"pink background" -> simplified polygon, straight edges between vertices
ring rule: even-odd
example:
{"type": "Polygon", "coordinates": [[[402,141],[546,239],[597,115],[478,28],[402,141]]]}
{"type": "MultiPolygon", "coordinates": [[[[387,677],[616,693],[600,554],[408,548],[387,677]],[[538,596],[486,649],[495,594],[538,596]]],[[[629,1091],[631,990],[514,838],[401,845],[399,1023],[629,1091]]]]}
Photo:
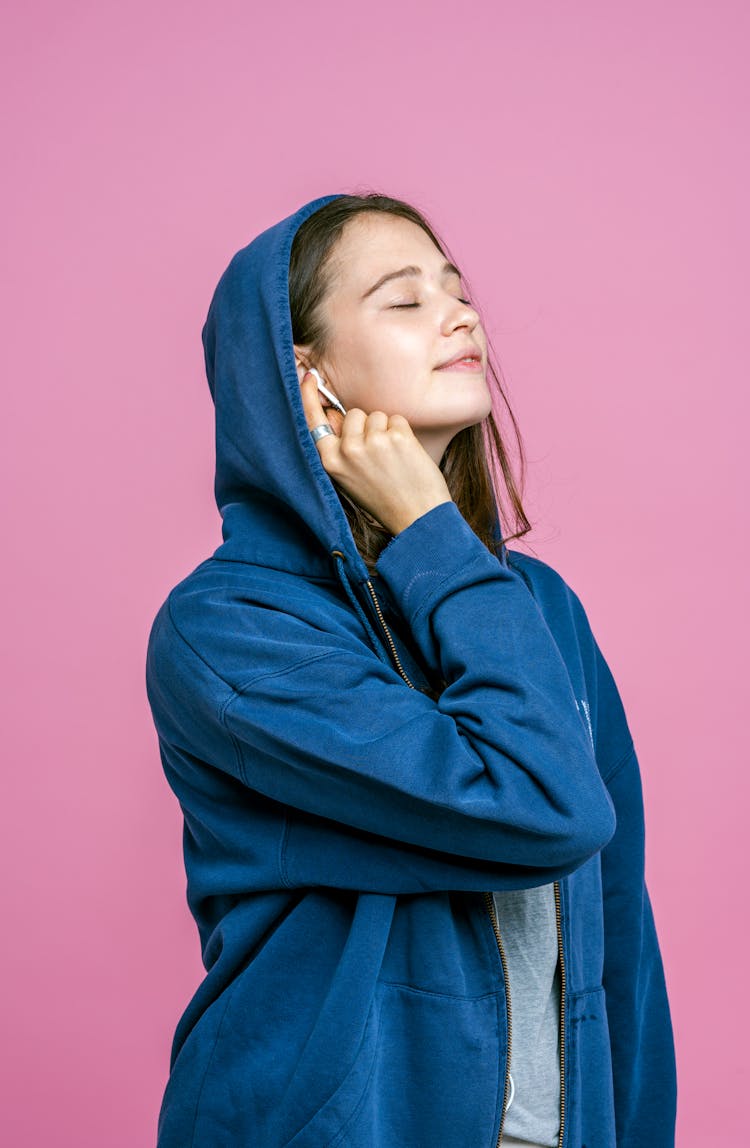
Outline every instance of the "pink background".
{"type": "Polygon", "coordinates": [[[169,589],[221,542],[213,496],[213,411],[203,371],[200,330],[214,285],[232,254],[261,230],[317,195],[374,188],[412,201],[427,212],[468,272],[522,428],[530,463],[525,506],[536,527],[528,542],[579,592],[620,687],[641,760],[647,820],[647,872],[666,968],[677,1038],[680,1147],[739,1143],[746,1128],[747,801],[748,393],[748,8],[743,2],[517,3],[247,3],[35,3],[7,7],[3,20],[4,362],[3,770],[3,1141],[17,1148],[121,1148],[153,1144],[174,1026],[202,975],[197,933],[186,907],[179,807],[163,776],[144,686],[145,643],[152,617],[169,589]]]}

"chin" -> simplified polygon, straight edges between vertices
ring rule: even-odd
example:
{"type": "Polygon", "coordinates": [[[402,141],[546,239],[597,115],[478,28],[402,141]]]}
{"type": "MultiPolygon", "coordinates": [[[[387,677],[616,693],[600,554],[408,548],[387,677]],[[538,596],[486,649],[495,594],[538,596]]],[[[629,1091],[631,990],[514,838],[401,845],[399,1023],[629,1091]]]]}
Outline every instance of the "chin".
{"type": "Polygon", "coordinates": [[[467,418],[472,421],[466,425],[472,425],[485,419],[492,412],[492,406],[491,397],[488,393],[481,402],[477,401],[470,406],[467,411],[467,418]]]}

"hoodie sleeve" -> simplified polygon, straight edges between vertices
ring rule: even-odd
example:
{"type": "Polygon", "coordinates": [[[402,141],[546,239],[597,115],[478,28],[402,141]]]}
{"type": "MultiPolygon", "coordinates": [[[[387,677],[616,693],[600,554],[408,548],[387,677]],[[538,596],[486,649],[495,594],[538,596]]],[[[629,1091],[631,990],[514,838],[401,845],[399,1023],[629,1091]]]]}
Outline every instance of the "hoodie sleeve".
{"type": "Polygon", "coordinates": [[[604,910],[604,985],[611,1044],[618,1148],[674,1148],[677,1087],[673,1032],[664,970],[649,893],[645,879],[645,825],[641,776],[636,751],[629,735],[620,697],[607,663],[596,644],[599,698],[597,724],[600,739],[610,741],[618,731],[628,745],[605,778],[617,816],[616,833],[600,853],[604,910]]]}
{"type": "Polygon", "coordinates": [[[400,843],[494,866],[499,874],[522,868],[528,885],[553,879],[577,868],[611,839],[615,828],[614,812],[561,655],[537,603],[520,576],[497,559],[476,536],[452,501],[435,507],[400,532],[382,552],[378,564],[426,661],[439,668],[448,685],[437,702],[410,686],[364,642],[349,634],[324,631],[286,612],[245,604],[240,618],[224,620],[220,632],[169,643],[168,658],[160,670],[158,634],[151,635],[152,704],[168,713],[169,735],[258,792],[305,813],[383,838],[384,846],[400,843]]]}

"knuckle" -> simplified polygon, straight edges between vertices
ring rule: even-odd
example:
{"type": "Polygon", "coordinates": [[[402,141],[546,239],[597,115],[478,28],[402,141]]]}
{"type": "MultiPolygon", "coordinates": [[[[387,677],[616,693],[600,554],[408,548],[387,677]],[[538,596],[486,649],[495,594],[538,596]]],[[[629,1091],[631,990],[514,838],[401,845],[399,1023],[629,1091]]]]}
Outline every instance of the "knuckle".
{"type": "Polygon", "coordinates": [[[350,436],[344,436],[341,441],[340,448],[340,453],[346,457],[351,459],[357,457],[361,451],[361,441],[350,436]]]}

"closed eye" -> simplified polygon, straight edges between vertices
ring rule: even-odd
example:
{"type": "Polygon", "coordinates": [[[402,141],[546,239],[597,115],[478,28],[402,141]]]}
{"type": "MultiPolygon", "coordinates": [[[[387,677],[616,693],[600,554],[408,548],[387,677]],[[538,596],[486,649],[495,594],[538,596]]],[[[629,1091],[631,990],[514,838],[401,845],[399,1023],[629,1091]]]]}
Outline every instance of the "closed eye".
{"type": "MultiPolygon", "coordinates": [[[[417,302],[413,303],[397,305],[393,305],[390,309],[404,309],[416,307],[421,305],[417,302]]],[[[461,298],[459,298],[458,301],[466,305],[471,305],[470,300],[461,298]]]]}

